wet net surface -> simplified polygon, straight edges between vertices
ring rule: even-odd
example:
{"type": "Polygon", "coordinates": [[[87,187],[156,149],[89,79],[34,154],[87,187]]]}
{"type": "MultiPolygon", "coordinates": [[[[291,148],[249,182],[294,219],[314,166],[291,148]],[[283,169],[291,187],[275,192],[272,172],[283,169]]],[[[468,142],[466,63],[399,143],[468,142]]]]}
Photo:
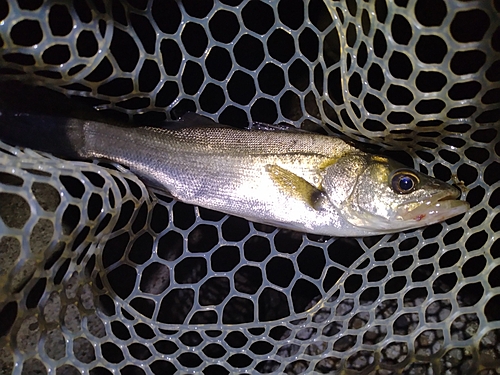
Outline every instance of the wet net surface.
{"type": "Polygon", "coordinates": [[[280,230],[182,203],[147,191],[139,180],[119,166],[67,161],[1,144],[0,159],[0,367],[4,373],[110,374],[225,373],[317,373],[496,374],[500,365],[500,166],[499,103],[500,58],[498,1],[296,1],[271,2],[117,1],[110,2],[0,1],[1,77],[45,86],[88,101],[105,113],[114,109],[138,122],[159,120],[193,110],[224,123],[242,127],[250,121],[285,122],[308,129],[339,132],[369,143],[406,150],[396,157],[446,181],[461,180],[472,210],[460,217],[407,233],[357,239],[327,238],[280,230]]]}

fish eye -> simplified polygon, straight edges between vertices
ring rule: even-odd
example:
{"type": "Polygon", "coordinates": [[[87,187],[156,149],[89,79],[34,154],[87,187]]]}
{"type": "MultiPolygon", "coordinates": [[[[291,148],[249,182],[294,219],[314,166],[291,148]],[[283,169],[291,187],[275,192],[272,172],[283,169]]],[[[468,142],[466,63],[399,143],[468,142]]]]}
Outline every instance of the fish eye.
{"type": "Polygon", "coordinates": [[[402,194],[407,194],[413,192],[418,182],[418,178],[414,174],[407,172],[403,171],[399,171],[394,174],[392,178],[392,187],[395,192],[402,194]]]}

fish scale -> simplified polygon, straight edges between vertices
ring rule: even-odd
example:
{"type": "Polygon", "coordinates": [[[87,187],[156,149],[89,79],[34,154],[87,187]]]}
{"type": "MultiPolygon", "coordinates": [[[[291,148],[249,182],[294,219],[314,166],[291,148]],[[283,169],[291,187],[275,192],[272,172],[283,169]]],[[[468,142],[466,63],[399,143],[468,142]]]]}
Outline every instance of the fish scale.
{"type": "Polygon", "coordinates": [[[297,131],[238,129],[220,125],[196,115],[191,114],[162,128],[143,127],[127,129],[98,122],[14,113],[3,111],[0,117],[0,137],[19,145],[54,153],[62,156],[112,161],[127,166],[151,187],[166,192],[181,201],[262,223],[299,231],[330,236],[362,236],[400,231],[434,223],[465,212],[469,204],[455,199],[461,195],[456,188],[382,157],[372,156],[354,148],[339,138],[297,131]],[[404,186],[409,185],[412,191],[398,191],[401,185],[394,185],[393,178],[400,178],[403,172],[404,186]]]}
{"type": "MultiPolygon", "coordinates": [[[[97,265],[105,245],[130,265],[126,252],[145,231],[158,233],[147,263],[133,264],[137,275],[119,271],[103,276],[119,265],[101,267],[88,279],[94,264],[52,292],[51,281],[64,273],[59,267],[66,254],[49,270],[37,269],[37,275],[16,298],[17,316],[6,336],[1,337],[0,362],[5,373],[20,374],[56,372],[61,374],[142,373],[149,374],[198,373],[378,373],[489,374],[498,372],[499,312],[498,267],[499,177],[497,160],[500,154],[495,96],[499,54],[494,42],[498,25],[498,5],[493,1],[426,0],[406,1],[244,1],[205,2],[152,0],[147,2],[118,0],[109,2],[91,1],[69,2],[39,1],[36,10],[25,10],[26,1],[7,0],[10,9],[3,8],[2,49],[3,96],[34,110],[39,103],[46,108],[49,91],[27,86],[20,94],[10,80],[15,79],[59,89],[69,97],[83,96],[108,114],[117,110],[145,124],[145,118],[172,118],[177,110],[191,109],[224,123],[241,125],[252,120],[292,123],[296,126],[335,129],[353,138],[407,151],[405,163],[445,181],[465,181],[467,199],[474,207],[462,218],[394,235],[352,239],[316,237],[269,228],[173,201],[159,200],[145,210],[152,223],[125,217],[115,235],[129,231],[129,241],[85,239],[97,246],[97,265]],[[183,257],[162,262],[161,268],[179,275],[185,259],[194,261],[200,248],[194,238],[205,245],[208,274],[199,284],[164,286],[159,291],[137,287],[126,297],[116,295],[126,280],[160,280],[156,242],[178,249],[177,242],[185,243],[183,257]],[[72,299],[74,290],[97,285],[103,280],[106,286],[90,293],[90,300],[99,301],[104,293],[113,299],[90,310],[84,299],[72,299]],[[15,30],[31,40],[33,20],[44,30],[41,42],[29,48],[17,43],[15,30]],[[44,56],[66,45],[71,49],[70,59],[62,65],[52,65],[44,56]],[[241,272],[251,266],[262,269],[262,282],[241,279],[241,272]],[[190,310],[187,292],[179,299],[168,298],[181,288],[192,288],[195,306],[190,310]],[[293,281],[288,281],[283,255],[293,260],[293,281]],[[76,42],[93,33],[99,46],[76,42]],[[144,321],[154,330],[153,338],[140,333],[144,321]],[[238,253],[235,269],[220,268],[238,253]],[[70,34],[61,37],[59,25],[73,25],[70,34]],[[206,314],[208,302],[214,320],[190,318],[206,314]],[[130,40],[128,49],[115,48],[125,35],[130,40]],[[48,285],[44,292],[35,293],[46,275],[48,285]],[[319,289],[316,295],[303,285],[305,280],[319,289]],[[152,357],[139,361],[138,347],[152,357]],[[160,307],[179,312],[162,317],[160,307]],[[131,81],[128,90],[113,83],[131,81]],[[26,309],[26,297],[38,306],[26,309]],[[72,320],[68,317],[75,309],[82,313],[72,320]],[[106,62],[113,68],[102,74],[106,62]],[[116,364],[116,352],[125,359],[116,364]],[[238,307],[232,303],[236,297],[241,297],[238,307]],[[221,280],[230,284],[228,293],[221,280]],[[37,62],[26,65],[27,57],[37,62]],[[235,247],[228,251],[227,240],[235,247]]],[[[119,197],[89,183],[81,168],[106,176],[106,169],[96,164],[63,161],[53,157],[51,186],[64,193],[60,172],[85,182],[85,189],[114,204],[119,197]]],[[[0,145],[19,157],[3,157],[2,171],[10,173],[15,166],[41,169],[48,157],[0,145]]],[[[15,276],[31,252],[28,240],[39,233],[28,224],[22,229],[24,253],[1,264],[15,276]]],[[[48,181],[25,172],[24,185],[16,190],[34,208],[37,202],[30,189],[33,181],[48,181]]],[[[84,227],[89,207],[88,197],[75,202],[81,213],[73,215],[84,227]]],[[[60,217],[68,203],[62,202],[54,220],[54,239],[63,234],[60,217]]],[[[79,107],[80,101],[72,98],[65,106],[57,96],[55,112],[79,107]]],[[[12,303],[0,315],[8,330],[12,303]]],[[[32,211],[30,223],[47,215],[32,211]]],[[[143,202],[152,198],[140,183],[143,202]]],[[[7,229],[5,236],[19,236],[19,230],[7,229]]],[[[69,243],[68,253],[78,255],[86,245],[75,251],[69,243]]],[[[123,190],[124,201],[135,198],[123,190]]],[[[126,184],[120,173],[112,177],[126,184]]]]}

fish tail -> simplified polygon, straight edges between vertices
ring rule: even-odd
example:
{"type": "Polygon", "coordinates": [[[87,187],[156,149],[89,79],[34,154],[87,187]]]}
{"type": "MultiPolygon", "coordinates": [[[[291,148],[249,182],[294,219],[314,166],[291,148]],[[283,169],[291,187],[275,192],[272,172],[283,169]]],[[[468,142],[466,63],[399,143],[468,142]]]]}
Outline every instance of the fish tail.
{"type": "Polygon", "coordinates": [[[16,146],[24,147],[46,152],[59,156],[69,158],[86,158],[84,129],[84,125],[86,121],[77,119],[69,119],[61,117],[41,115],[37,115],[9,110],[0,109],[0,140],[16,146]]]}

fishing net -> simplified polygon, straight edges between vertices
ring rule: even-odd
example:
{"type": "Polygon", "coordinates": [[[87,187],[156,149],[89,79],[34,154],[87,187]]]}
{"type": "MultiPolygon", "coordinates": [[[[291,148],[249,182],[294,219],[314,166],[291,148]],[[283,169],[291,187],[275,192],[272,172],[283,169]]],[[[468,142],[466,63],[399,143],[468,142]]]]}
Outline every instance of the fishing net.
{"type": "MultiPolygon", "coordinates": [[[[464,195],[472,209],[464,215],[426,228],[396,234],[355,239],[316,236],[281,230],[176,201],[150,191],[122,166],[70,161],[0,143],[0,372],[8,374],[115,374],[224,373],[461,374],[499,374],[500,362],[500,134],[500,32],[499,1],[385,0],[189,1],[47,1],[1,0],[0,5],[0,72],[5,79],[44,86],[91,103],[103,113],[110,111],[139,122],[157,121],[193,110],[226,124],[243,127],[252,121],[289,123],[310,130],[339,133],[372,145],[429,174],[449,182],[463,181],[464,195]],[[384,151],[396,148],[407,153],[384,151]]],[[[2,85],[4,101],[16,91],[2,85]]]]}

